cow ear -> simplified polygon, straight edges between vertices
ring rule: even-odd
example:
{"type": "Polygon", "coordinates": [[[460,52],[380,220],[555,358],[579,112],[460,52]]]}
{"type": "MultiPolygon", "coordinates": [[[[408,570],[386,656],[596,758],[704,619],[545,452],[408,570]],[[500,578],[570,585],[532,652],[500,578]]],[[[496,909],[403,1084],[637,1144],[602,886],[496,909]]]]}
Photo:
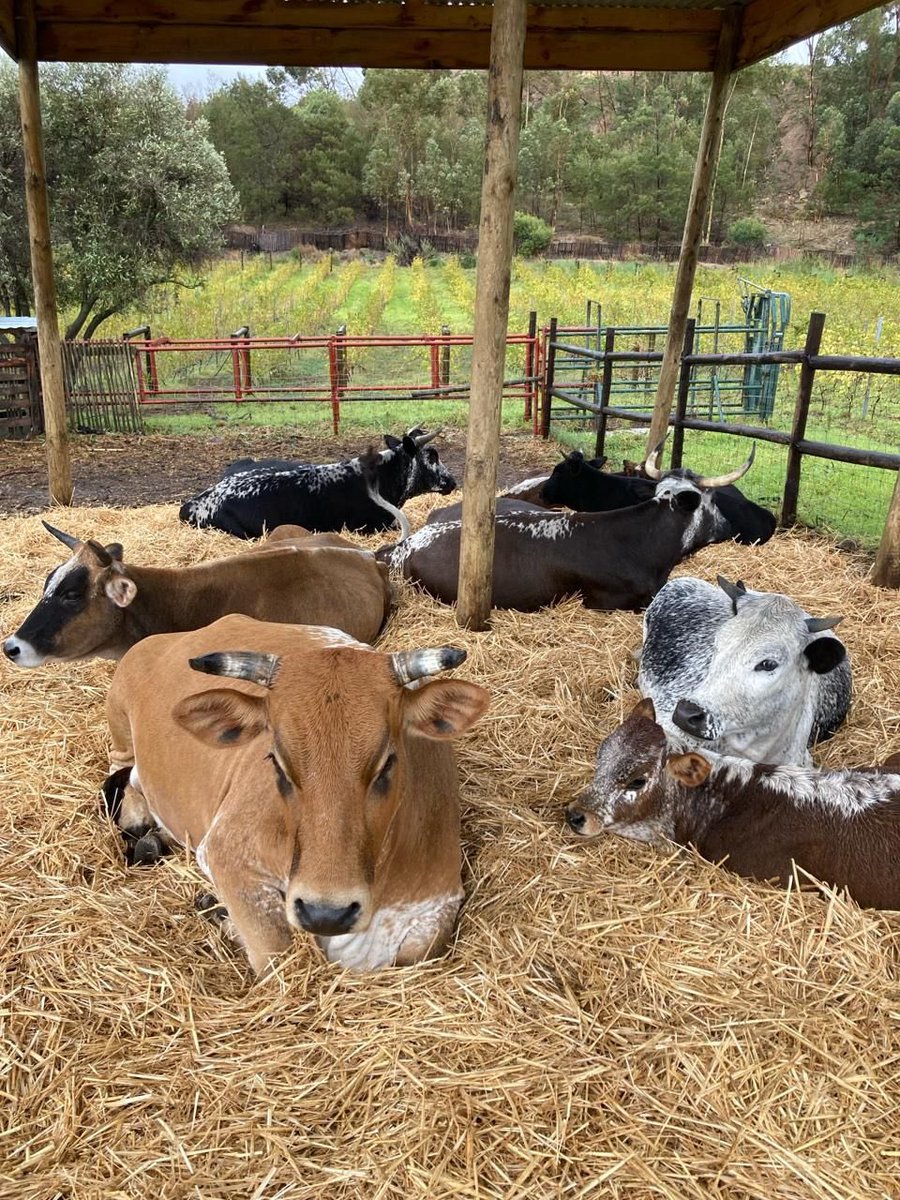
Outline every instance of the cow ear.
{"type": "Polygon", "coordinates": [[[711,769],[711,764],[701,755],[693,752],[685,754],[668,756],[665,768],[668,775],[683,786],[690,788],[696,788],[706,781],[711,769]]]}
{"type": "Polygon", "coordinates": [[[422,687],[404,691],[403,696],[405,725],[411,733],[437,740],[448,740],[456,738],[468,731],[486,710],[489,704],[489,694],[480,686],[460,680],[435,680],[422,687]]]}
{"type": "Polygon", "coordinates": [[[804,650],[810,670],[818,674],[825,674],[836,668],[846,658],[846,647],[835,637],[819,637],[808,643],[804,650]]]}
{"type": "Polygon", "coordinates": [[[387,448],[391,450],[396,450],[401,444],[400,439],[390,434],[384,434],[383,437],[384,442],[387,448]]]}
{"type": "Polygon", "coordinates": [[[131,604],[137,595],[138,589],[133,580],[126,575],[119,569],[113,569],[109,574],[104,584],[104,591],[106,595],[117,607],[124,608],[131,604]]]}
{"type": "Polygon", "coordinates": [[[174,706],[173,715],[175,721],[208,746],[221,749],[245,744],[262,732],[268,725],[265,697],[250,696],[230,689],[215,689],[183,698],[174,706]]]}
{"type": "Polygon", "coordinates": [[[114,561],[122,562],[123,557],[123,546],[119,543],[112,543],[105,546],[106,551],[114,561]]]}
{"type": "Polygon", "coordinates": [[[405,453],[411,456],[415,456],[418,448],[415,441],[406,433],[403,437],[401,445],[405,453]]]}
{"type": "Polygon", "coordinates": [[[701,503],[702,497],[700,493],[692,489],[680,490],[672,494],[671,500],[674,507],[683,512],[693,512],[697,510],[701,503]]]}
{"type": "Polygon", "coordinates": [[[655,721],[656,717],[654,704],[651,698],[647,697],[638,702],[633,709],[630,716],[647,719],[655,721]]]}

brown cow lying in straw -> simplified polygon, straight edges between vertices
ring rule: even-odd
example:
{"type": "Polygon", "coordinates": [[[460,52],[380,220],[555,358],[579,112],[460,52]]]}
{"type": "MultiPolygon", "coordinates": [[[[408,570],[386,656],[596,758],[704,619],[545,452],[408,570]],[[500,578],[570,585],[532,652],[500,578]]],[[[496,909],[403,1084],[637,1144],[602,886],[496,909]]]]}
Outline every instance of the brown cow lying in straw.
{"type": "Polygon", "coordinates": [[[711,861],[727,860],[727,866],[741,876],[789,885],[796,867],[818,879],[847,890],[862,907],[900,908],[900,776],[895,755],[881,767],[856,770],[820,770],[789,765],[761,765],[741,758],[672,750],[656,720],[652,700],[643,700],[599,748],[594,779],[566,810],[569,826],[583,837],[609,831],[637,840],[695,846],[700,854],[711,861]]]}
{"type": "Polygon", "coordinates": [[[312,932],[329,960],[358,969],[410,963],[442,952],[451,933],[461,899],[458,788],[452,740],[466,732],[487,708],[488,694],[474,683],[437,679],[415,688],[404,685],[461,663],[465,651],[446,648],[382,654],[333,629],[263,623],[232,615],[191,633],[150,637],[134,647],[119,664],[108,695],[112,770],[132,767],[119,816],[120,826],[134,836],[157,824],[172,841],[195,848],[198,864],[211,880],[256,973],[290,945],[292,927],[312,932]],[[215,686],[202,673],[224,676],[215,686]]]}
{"type": "Polygon", "coordinates": [[[49,660],[72,660],[100,657],[118,659],[139,640],[151,634],[197,629],[228,613],[240,612],[261,620],[334,626],[367,643],[376,639],[390,611],[391,593],[386,569],[368,553],[335,534],[311,534],[300,526],[281,526],[264,542],[244,553],[186,567],[163,568],[125,565],[121,544],[104,546],[93,540],[83,542],[44,523],[49,532],[72,550],[74,556],[47,576],[42,598],[18,630],[3,643],[3,653],[14,666],[35,667],[49,660]]]}

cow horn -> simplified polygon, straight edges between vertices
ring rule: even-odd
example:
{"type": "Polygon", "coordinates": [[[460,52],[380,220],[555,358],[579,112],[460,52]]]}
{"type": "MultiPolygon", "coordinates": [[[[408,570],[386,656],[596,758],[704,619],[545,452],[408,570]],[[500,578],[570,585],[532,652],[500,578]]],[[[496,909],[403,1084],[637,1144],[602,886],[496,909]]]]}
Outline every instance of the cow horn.
{"type": "Polygon", "coordinates": [[[268,688],[272,687],[280,665],[280,657],[272,654],[257,652],[233,651],[212,653],[190,659],[188,664],[196,671],[213,675],[229,677],[251,681],[268,688]]]}
{"type": "Polygon", "coordinates": [[[389,657],[391,667],[396,678],[402,684],[407,684],[417,679],[436,674],[460,665],[467,658],[467,652],[463,649],[445,646],[440,648],[393,652],[389,657]]]}
{"type": "Polygon", "coordinates": [[[67,534],[54,527],[42,519],[42,524],[47,531],[71,550],[76,551],[81,547],[82,543],[79,539],[72,535],[67,534]]]}
{"type": "Polygon", "coordinates": [[[833,628],[844,620],[844,616],[830,616],[822,618],[808,617],[805,622],[807,628],[810,633],[818,633],[833,628]]]}
{"type": "Polygon", "coordinates": [[[665,440],[665,436],[647,457],[643,465],[643,469],[648,478],[657,481],[662,478],[662,474],[657,465],[665,440]]]}
{"type": "Polygon", "coordinates": [[[105,568],[111,566],[113,562],[113,557],[102,544],[93,539],[89,539],[85,544],[94,554],[100,563],[100,566],[105,568]]]}
{"type": "Polygon", "coordinates": [[[732,601],[736,612],[738,600],[742,598],[746,595],[746,587],[740,579],[736,583],[732,583],[723,576],[717,575],[717,581],[718,585],[732,601]]]}
{"type": "Polygon", "coordinates": [[[709,477],[698,477],[695,481],[698,487],[709,488],[724,487],[735,482],[748,472],[755,458],[755,441],[747,459],[740,467],[733,471],[719,476],[709,477]]]}
{"type": "Polygon", "coordinates": [[[429,434],[424,432],[420,435],[414,437],[415,444],[419,449],[435,439],[443,432],[443,426],[439,426],[433,433],[429,434]]]}

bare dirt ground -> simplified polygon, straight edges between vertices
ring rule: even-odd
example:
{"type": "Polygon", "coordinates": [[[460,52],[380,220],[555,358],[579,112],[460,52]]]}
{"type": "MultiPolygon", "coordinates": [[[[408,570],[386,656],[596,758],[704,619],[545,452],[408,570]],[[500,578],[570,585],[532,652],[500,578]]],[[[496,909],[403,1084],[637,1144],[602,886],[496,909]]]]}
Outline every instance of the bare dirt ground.
{"type": "MultiPolygon", "coordinates": [[[[124,435],[72,436],[74,503],[79,506],[132,506],[182,502],[214,482],[228,463],[240,457],[279,457],[311,462],[333,462],[365,451],[370,441],[358,434],[327,438],[296,435],[287,430],[276,432],[251,430],[204,436],[124,435]]],[[[47,468],[43,439],[20,441],[0,439],[0,513],[19,515],[44,511],[48,506],[47,468]]],[[[502,436],[499,481],[501,487],[551,468],[559,456],[555,444],[534,439],[528,430],[502,436]]],[[[462,485],[466,438],[464,430],[446,428],[438,442],[442,459],[462,485]]]]}

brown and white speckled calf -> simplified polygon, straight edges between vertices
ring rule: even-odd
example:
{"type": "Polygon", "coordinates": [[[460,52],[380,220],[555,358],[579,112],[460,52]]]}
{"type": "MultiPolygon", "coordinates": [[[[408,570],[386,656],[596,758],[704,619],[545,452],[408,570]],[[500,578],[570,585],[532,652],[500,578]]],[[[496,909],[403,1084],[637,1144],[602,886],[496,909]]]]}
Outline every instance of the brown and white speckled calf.
{"type": "Polygon", "coordinates": [[[652,700],[643,700],[599,748],[594,779],[566,810],[567,822],[581,836],[610,832],[641,841],[694,845],[703,858],[724,864],[737,875],[789,885],[795,865],[819,880],[844,889],[863,907],[900,909],[900,776],[895,755],[877,768],[822,770],[791,765],[762,765],[741,758],[671,750],[662,727],[656,723],[652,700]]]}
{"type": "Polygon", "coordinates": [[[461,663],[466,653],[450,648],[382,654],[331,628],[270,624],[234,614],[194,632],[154,636],[141,641],[122,658],[110,688],[107,710],[112,737],[111,769],[132,768],[118,823],[133,836],[156,824],[171,841],[193,847],[257,973],[290,944],[292,927],[313,933],[328,959],[358,970],[410,963],[442,952],[451,934],[461,899],[458,789],[454,750],[448,743],[467,731],[487,708],[488,694],[476,684],[452,679],[405,685],[461,663]],[[208,674],[225,676],[212,686],[208,674]]]}

